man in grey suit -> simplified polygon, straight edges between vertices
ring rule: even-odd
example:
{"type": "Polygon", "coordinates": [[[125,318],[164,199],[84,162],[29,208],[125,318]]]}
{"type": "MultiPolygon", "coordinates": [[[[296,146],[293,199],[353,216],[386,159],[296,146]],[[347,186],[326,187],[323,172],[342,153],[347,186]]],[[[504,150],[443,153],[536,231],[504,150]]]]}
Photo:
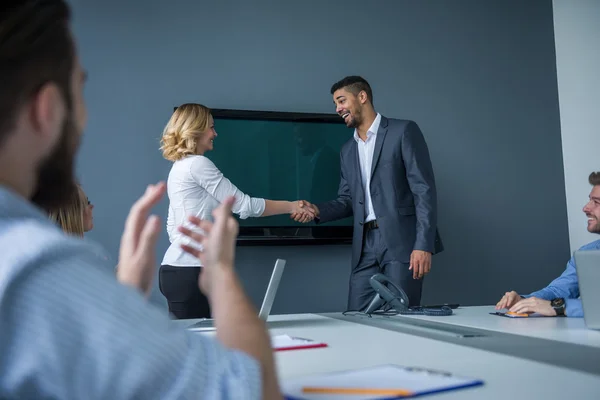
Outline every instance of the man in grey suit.
{"type": "MultiPolygon", "coordinates": [[[[331,89],[337,113],[343,118],[347,126],[354,129],[354,136],[343,145],[340,154],[341,174],[337,199],[315,205],[307,202],[302,205],[315,209],[315,223],[322,223],[354,215],[352,266],[349,288],[348,310],[361,311],[366,308],[374,295],[368,279],[376,273],[381,272],[405,291],[411,305],[420,305],[423,278],[431,269],[431,255],[444,250],[437,228],[437,199],[434,175],[426,142],[417,124],[413,121],[387,118],[374,111],[371,87],[366,80],[358,76],[349,76],[334,84],[331,89]]],[[[292,215],[298,221],[302,216],[292,215]]]]}

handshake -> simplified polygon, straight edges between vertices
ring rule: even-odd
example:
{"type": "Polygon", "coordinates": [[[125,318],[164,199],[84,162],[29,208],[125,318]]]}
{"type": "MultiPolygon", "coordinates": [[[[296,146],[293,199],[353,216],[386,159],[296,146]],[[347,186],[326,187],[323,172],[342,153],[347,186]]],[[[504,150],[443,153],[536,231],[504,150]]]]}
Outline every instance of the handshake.
{"type": "Polygon", "coordinates": [[[299,200],[293,203],[292,209],[290,214],[290,218],[297,222],[307,223],[313,220],[319,216],[319,210],[316,205],[312,204],[305,200],[299,200]]]}

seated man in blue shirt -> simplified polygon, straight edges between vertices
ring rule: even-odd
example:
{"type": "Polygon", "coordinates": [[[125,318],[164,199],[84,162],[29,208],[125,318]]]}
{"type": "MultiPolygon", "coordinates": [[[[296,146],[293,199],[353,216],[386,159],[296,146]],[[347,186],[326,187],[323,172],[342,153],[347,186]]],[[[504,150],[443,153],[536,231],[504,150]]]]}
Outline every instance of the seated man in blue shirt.
{"type": "Polygon", "coordinates": [[[160,228],[158,217],[148,215],[164,194],[165,183],[149,186],[145,193],[132,207],[122,236],[117,273],[119,282],[91,244],[66,234],[46,217],[39,205],[59,204],[74,182],[73,164],[86,117],[83,95],[84,74],[79,63],[69,25],[69,10],[64,0],[4,0],[0,7],[0,186],[0,398],[107,399],[274,399],[281,398],[269,336],[255,309],[245,294],[233,267],[237,224],[231,214],[232,198],[214,211],[214,223],[189,220],[206,232],[204,237],[181,227],[181,232],[203,246],[202,253],[188,246],[185,250],[202,259],[204,268],[199,285],[210,301],[216,328],[216,338],[203,336],[174,326],[165,313],[149,304],[144,297],[149,291],[155,269],[155,245],[160,228]]]}
{"type": "MultiPolygon", "coordinates": [[[[536,313],[546,316],[556,316],[583,317],[583,311],[581,302],[575,261],[573,256],[567,264],[566,270],[545,288],[527,295],[519,295],[516,291],[507,292],[497,304],[496,309],[508,308],[510,312],[523,313],[536,313]]],[[[583,211],[588,219],[587,230],[592,233],[600,234],[600,172],[592,172],[589,177],[589,182],[593,187],[590,194],[588,203],[584,206],[583,211]]],[[[581,246],[580,250],[600,250],[600,240],[581,246]]]]}

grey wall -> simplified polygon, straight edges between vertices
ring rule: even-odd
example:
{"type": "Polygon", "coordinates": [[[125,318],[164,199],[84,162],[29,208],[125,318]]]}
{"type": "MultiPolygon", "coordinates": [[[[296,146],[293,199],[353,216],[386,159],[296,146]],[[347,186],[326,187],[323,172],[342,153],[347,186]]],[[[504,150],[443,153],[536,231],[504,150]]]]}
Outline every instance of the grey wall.
{"type": "MultiPolygon", "coordinates": [[[[211,107],[285,111],[334,112],[329,92],[330,84],[348,74],[361,74],[372,83],[376,108],[386,116],[417,120],[429,143],[439,188],[440,227],[447,250],[434,258],[433,270],[425,282],[424,302],[459,302],[466,305],[495,303],[506,290],[532,291],[539,288],[561,272],[569,254],[558,108],[551,1],[411,1],[381,0],[368,3],[356,0],[287,2],[275,1],[93,1],[74,1],[74,28],[90,78],[86,91],[90,119],[79,160],[79,174],[92,201],[96,204],[96,229],[88,236],[102,242],[116,259],[121,229],[129,207],[148,183],[166,178],[169,167],[158,151],[160,133],[174,106],[191,100],[211,107]]],[[[238,267],[251,297],[260,304],[275,257],[288,258],[288,264],[273,312],[315,312],[343,310],[346,301],[350,254],[348,246],[334,247],[239,248],[238,267]]],[[[169,242],[164,233],[157,254],[159,261],[169,242]]],[[[165,200],[156,211],[165,217],[167,204],[165,200]]],[[[154,301],[162,302],[161,294],[155,293],[154,301]]]]}
{"type": "Polygon", "coordinates": [[[571,250],[574,251],[585,244],[598,239],[597,235],[586,231],[587,217],[581,208],[588,202],[591,188],[587,179],[590,172],[600,170],[598,159],[598,148],[600,148],[600,136],[598,128],[598,111],[600,107],[600,76],[598,72],[600,68],[600,2],[596,0],[579,0],[575,2],[554,0],[553,4],[557,70],[560,111],[569,232],[571,250]]]}

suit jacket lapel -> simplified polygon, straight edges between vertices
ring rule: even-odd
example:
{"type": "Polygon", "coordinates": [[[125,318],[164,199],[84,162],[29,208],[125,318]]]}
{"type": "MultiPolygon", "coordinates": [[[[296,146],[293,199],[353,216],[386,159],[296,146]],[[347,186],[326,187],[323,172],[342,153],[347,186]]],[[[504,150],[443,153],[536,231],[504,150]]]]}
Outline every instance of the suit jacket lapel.
{"type": "Polygon", "coordinates": [[[351,162],[351,170],[353,174],[353,179],[357,181],[353,184],[355,184],[363,195],[364,197],[364,193],[362,181],[362,176],[360,166],[360,161],[358,149],[358,145],[354,139],[352,146],[350,156],[351,162]]]}
{"type": "Polygon", "coordinates": [[[373,176],[383,145],[387,131],[388,119],[381,115],[380,125],[376,137],[376,141],[374,150],[373,155],[371,170],[371,176],[373,176]]]}

